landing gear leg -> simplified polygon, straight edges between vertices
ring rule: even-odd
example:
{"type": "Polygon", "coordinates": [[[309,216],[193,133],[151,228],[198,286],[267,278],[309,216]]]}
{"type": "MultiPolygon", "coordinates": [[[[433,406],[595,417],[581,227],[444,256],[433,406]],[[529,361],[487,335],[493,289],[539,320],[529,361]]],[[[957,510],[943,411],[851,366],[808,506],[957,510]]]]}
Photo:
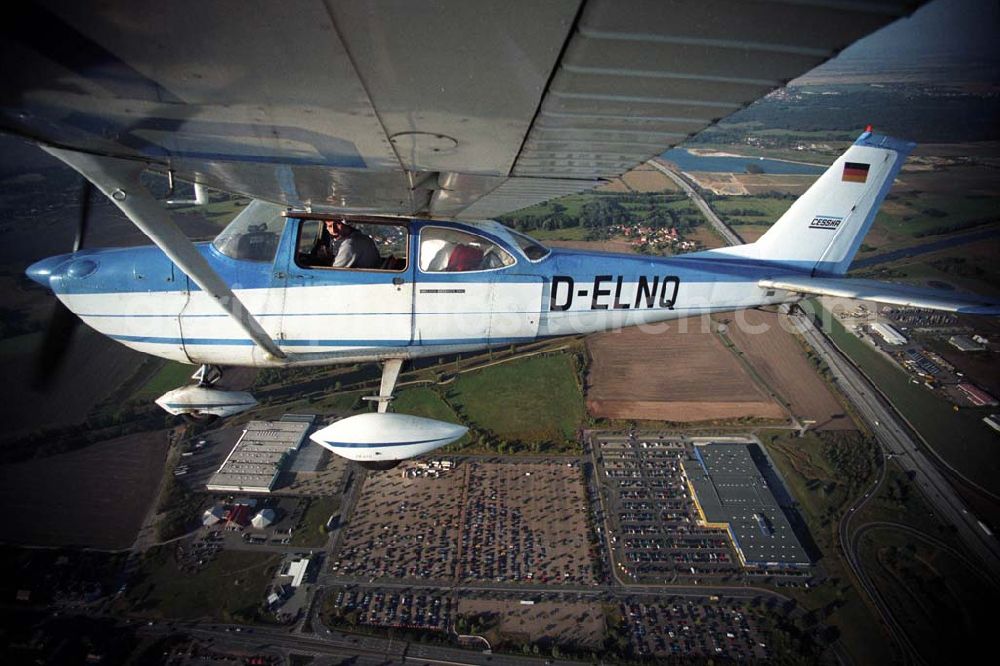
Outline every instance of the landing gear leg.
{"type": "Polygon", "coordinates": [[[196,380],[198,386],[203,387],[213,387],[222,377],[222,370],[220,366],[214,365],[204,364],[192,375],[192,379],[196,380]]]}
{"type": "Polygon", "coordinates": [[[393,398],[393,392],[403,363],[403,359],[389,359],[384,362],[379,395],[375,396],[364,396],[365,400],[378,402],[378,413],[385,413],[389,405],[393,398]]]}

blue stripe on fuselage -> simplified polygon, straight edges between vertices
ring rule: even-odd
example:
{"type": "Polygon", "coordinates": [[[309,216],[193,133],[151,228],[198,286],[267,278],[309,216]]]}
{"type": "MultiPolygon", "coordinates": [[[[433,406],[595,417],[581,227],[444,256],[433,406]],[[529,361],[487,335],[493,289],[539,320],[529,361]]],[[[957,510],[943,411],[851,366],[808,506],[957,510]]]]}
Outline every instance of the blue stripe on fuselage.
{"type": "Polygon", "coordinates": [[[322,443],[325,445],[337,448],[377,448],[395,446],[404,446],[424,444],[441,441],[444,438],[433,438],[435,439],[399,442],[372,443],[350,442],[336,442],[326,441],[322,443]]]}

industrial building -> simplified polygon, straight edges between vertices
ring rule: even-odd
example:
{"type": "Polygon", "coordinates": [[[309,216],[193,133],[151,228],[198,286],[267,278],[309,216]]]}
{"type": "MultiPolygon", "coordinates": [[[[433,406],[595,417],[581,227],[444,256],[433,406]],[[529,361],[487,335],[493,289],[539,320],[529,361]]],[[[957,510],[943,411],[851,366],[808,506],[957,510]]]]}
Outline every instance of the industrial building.
{"type": "Polygon", "coordinates": [[[972,384],[967,382],[957,384],[957,388],[975,407],[994,406],[998,405],[998,401],[995,397],[983,390],[972,384]]]}
{"type": "Polygon", "coordinates": [[[985,350],[985,346],[975,340],[964,335],[956,335],[951,337],[947,340],[952,346],[963,352],[980,351],[985,350]]]}
{"type": "Polygon", "coordinates": [[[793,568],[808,567],[811,562],[751,454],[750,446],[757,445],[710,443],[694,445],[691,457],[682,463],[701,522],[707,526],[726,529],[742,566],[750,568],[793,568]]]}
{"type": "Polygon", "coordinates": [[[887,344],[897,346],[903,345],[907,343],[907,338],[891,325],[879,322],[875,322],[870,325],[872,332],[880,336],[887,344]]]}
{"type": "Polygon", "coordinates": [[[246,428],[225,460],[206,485],[207,490],[221,492],[246,492],[267,493],[271,491],[290,455],[296,453],[305,441],[315,418],[289,415],[278,421],[251,421],[246,428]]]}

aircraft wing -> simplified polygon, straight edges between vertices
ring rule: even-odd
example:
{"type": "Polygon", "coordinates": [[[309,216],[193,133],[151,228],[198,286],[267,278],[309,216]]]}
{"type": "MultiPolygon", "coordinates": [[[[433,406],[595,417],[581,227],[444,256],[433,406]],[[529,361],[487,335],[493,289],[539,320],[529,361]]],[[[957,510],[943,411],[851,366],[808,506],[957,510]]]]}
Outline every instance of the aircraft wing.
{"type": "Polygon", "coordinates": [[[716,0],[510,0],[503,2],[388,0],[305,0],[291,4],[257,0],[171,0],[109,0],[98,3],[40,0],[6,4],[0,20],[0,130],[52,147],[136,160],[185,180],[257,198],[313,209],[479,219],[593,187],[659,154],[819,64],[859,38],[910,12],[920,2],[889,0],[839,2],[716,0]]]}
{"type": "Polygon", "coordinates": [[[770,289],[780,289],[804,294],[832,296],[878,302],[907,307],[923,308],[968,314],[989,315],[1000,315],[1000,300],[968,294],[896,284],[864,279],[836,278],[814,278],[806,276],[783,276],[760,281],[759,286],[770,289]]]}

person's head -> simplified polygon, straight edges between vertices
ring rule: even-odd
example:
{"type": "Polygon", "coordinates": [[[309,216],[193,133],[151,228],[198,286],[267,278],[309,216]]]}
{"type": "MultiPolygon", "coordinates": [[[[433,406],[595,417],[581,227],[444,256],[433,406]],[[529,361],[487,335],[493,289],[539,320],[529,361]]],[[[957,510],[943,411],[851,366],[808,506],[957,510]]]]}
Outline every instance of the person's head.
{"type": "Polygon", "coordinates": [[[343,236],[349,235],[352,229],[343,218],[336,218],[324,220],[324,224],[327,231],[333,238],[339,238],[343,236]]]}

